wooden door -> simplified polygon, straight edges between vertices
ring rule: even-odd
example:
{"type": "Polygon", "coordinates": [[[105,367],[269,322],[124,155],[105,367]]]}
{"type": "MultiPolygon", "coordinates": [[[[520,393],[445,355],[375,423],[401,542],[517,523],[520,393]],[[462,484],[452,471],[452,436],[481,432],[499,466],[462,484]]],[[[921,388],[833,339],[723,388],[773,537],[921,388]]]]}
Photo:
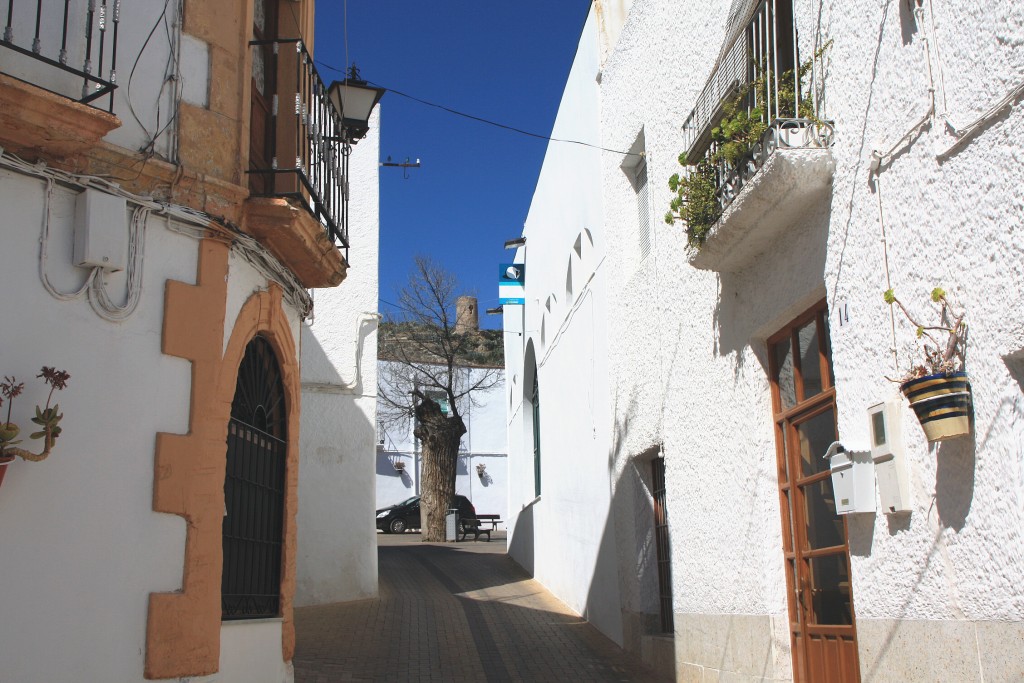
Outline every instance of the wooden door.
{"type": "Polygon", "coordinates": [[[769,359],[778,462],[778,471],[795,682],[800,683],[858,683],[859,667],[850,576],[849,549],[845,516],[837,516],[828,463],[822,458],[831,443],[837,439],[834,390],[825,301],[821,302],[769,339],[769,359]]]}

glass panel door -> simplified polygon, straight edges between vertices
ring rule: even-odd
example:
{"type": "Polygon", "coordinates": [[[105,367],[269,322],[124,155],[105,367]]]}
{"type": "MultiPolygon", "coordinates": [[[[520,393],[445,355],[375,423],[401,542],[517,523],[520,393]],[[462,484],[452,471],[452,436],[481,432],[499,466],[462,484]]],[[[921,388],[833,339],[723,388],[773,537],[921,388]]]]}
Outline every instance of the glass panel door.
{"type": "Polygon", "coordinates": [[[837,439],[834,389],[824,300],[769,339],[770,374],[780,476],[779,481],[795,681],[802,683],[855,683],[860,680],[850,576],[846,519],[837,515],[829,468],[823,456],[831,443],[837,439]]]}

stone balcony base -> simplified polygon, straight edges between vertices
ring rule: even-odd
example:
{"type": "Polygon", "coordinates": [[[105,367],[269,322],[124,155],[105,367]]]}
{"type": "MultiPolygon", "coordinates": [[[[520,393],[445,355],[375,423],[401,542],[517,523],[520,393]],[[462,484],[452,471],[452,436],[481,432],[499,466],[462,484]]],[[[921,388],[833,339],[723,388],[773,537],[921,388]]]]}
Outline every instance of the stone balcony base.
{"type": "Polygon", "coordinates": [[[710,231],[701,249],[689,258],[689,263],[697,269],[732,272],[743,268],[755,257],[769,248],[774,241],[799,218],[806,209],[808,203],[826,194],[831,187],[836,164],[829,148],[791,148],[774,150],[757,173],[747,182],[710,231]]]}
{"type": "Polygon", "coordinates": [[[295,206],[286,199],[254,197],[245,201],[243,229],[254,237],[295,274],[303,286],[309,288],[323,288],[336,286],[344,280],[348,267],[339,249],[327,236],[325,228],[304,209],[295,206]]]}
{"type": "Polygon", "coordinates": [[[30,161],[60,161],[81,153],[97,145],[105,135],[121,125],[121,121],[113,114],[79,103],[4,74],[0,74],[0,146],[30,161]]]}

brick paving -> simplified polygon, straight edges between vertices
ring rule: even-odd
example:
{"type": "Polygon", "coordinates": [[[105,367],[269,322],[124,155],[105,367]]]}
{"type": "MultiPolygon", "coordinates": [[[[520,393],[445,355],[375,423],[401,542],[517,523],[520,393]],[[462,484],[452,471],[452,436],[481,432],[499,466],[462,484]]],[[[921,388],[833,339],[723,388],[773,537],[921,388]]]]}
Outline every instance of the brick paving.
{"type": "Polygon", "coordinates": [[[566,607],[506,556],[504,533],[497,534],[493,541],[435,544],[422,543],[418,534],[379,535],[379,599],[295,609],[296,639],[294,666],[296,683],[375,682],[453,682],[556,681],[633,682],[662,680],[566,607]]]}

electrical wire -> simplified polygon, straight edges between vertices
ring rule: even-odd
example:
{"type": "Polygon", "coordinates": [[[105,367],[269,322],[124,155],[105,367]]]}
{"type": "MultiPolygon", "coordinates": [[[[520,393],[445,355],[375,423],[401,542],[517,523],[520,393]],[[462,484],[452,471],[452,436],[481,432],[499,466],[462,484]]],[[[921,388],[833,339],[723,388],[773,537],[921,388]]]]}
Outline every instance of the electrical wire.
{"type": "MultiPolygon", "coordinates": [[[[131,95],[131,88],[135,72],[150,41],[162,22],[166,19],[167,10],[170,4],[171,0],[165,0],[162,10],[160,14],[148,33],[136,57],[130,72],[126,88],[126,94],[125,98],[130,112],[138,125],[148,134],[149,130],[139,117],[132,104],[131,95]]],[[[152,135],[150,141],[145,147],[150,146],[155,139],[152,135]]],[[[161,93],[166,82],[161,84],[161,93]]],[[[159,113],[159,105],[157,109],[159,113]]],[[[159,129],[159,122],[157,125],[159,129]]]]}
{"type": "Polygon", "coordinates": [[[129,252],[127,268],[127,297],[124,305],[117,305],[109,297],[103,277],[103,269],[99,267],[93,268],[92,286],[89,292],[89,303],[98,316],[110,322],[121,322],[131,316],[141,299],[143,288],[142,278],[146,220],[152,209],[142,206],[138,206],[134,209],[129,229],[129,252]]]}
{"type": "Polygon", "coordinates": [[[47,256],[47,250],[49,239],[49,231],[51,212],[51,200],[55,182],[53,178],[45,178],[46,185],[40,241],[39,274],[44,289],[52,296],[61,301],[69,301],[77,299],[87,291],[95,276],[95,270],[91,271],[85,282],[78,290],[71,292],[61,292],[54,287],[49,280],[46,270],[47,256]]]}
{"type": "Polygon", "coordinates": [[[4,150],[0,156],[0,165],[42,180],[46,186],[45,202],[41,232],[39,276],[44,288],[53,297],[62,301],[74,300],[88,293],[91,305],[102,318],[116,322],[126,319],[133,311],[141,295],[143,262],[142,235],[148,215],[155,214],[166,217],[168,230],[196,239],[215,239],[228,243],[234,253],[260,273],[264,278],[281,286],[284,300],[296,310],[302,320],[312,313],[312,298],[293,273],[283,265],[254,238],[227,222],[197,210],[129,192],[119,185],[101,177],[68,172],[48,167],[42,162],[31,164],[4,150]],[[125,305],[119,306],[111,302],[98,273],[103,268],[93,268],[84,284],[75,292],[61,292],[52,285],[46,273],[47,252],[53,188],[58,182],[80,190],[90,187],[125,199],[137,206],[132,221],[135,234],[129,245],[130,259],[134,266],[129,266],[128,281],[129,292],[125,305]]]}
{"type": "MultiPolygon", "coordinates": [[[[530,137],[547,141],[579,145],[625,156],[643,156],[643,153],[617,150],[581,141],[564,139],[543,135],[473,115],[396,90],[368,80],[368,84],[384,89],[388,92],[455,115],[530,137]]],[[[327,69],[338,73],[345,74],[343,70],[325,63],[319,60],[314,60],[321,66],[327,69]]]]}
{"type": "Polygon", "coordinates": [[[1024,81],[1018,85],[977,119],[969,124],[959,128],[953,124],[948,115],[943,114],[942,118],[950,130],[958,139],[947,149],[937,156],[941,159],[948,157],[965,145],[979,132],[985,123],[1013,105],[1016,101],[1024,96],[1024,81]]]}

